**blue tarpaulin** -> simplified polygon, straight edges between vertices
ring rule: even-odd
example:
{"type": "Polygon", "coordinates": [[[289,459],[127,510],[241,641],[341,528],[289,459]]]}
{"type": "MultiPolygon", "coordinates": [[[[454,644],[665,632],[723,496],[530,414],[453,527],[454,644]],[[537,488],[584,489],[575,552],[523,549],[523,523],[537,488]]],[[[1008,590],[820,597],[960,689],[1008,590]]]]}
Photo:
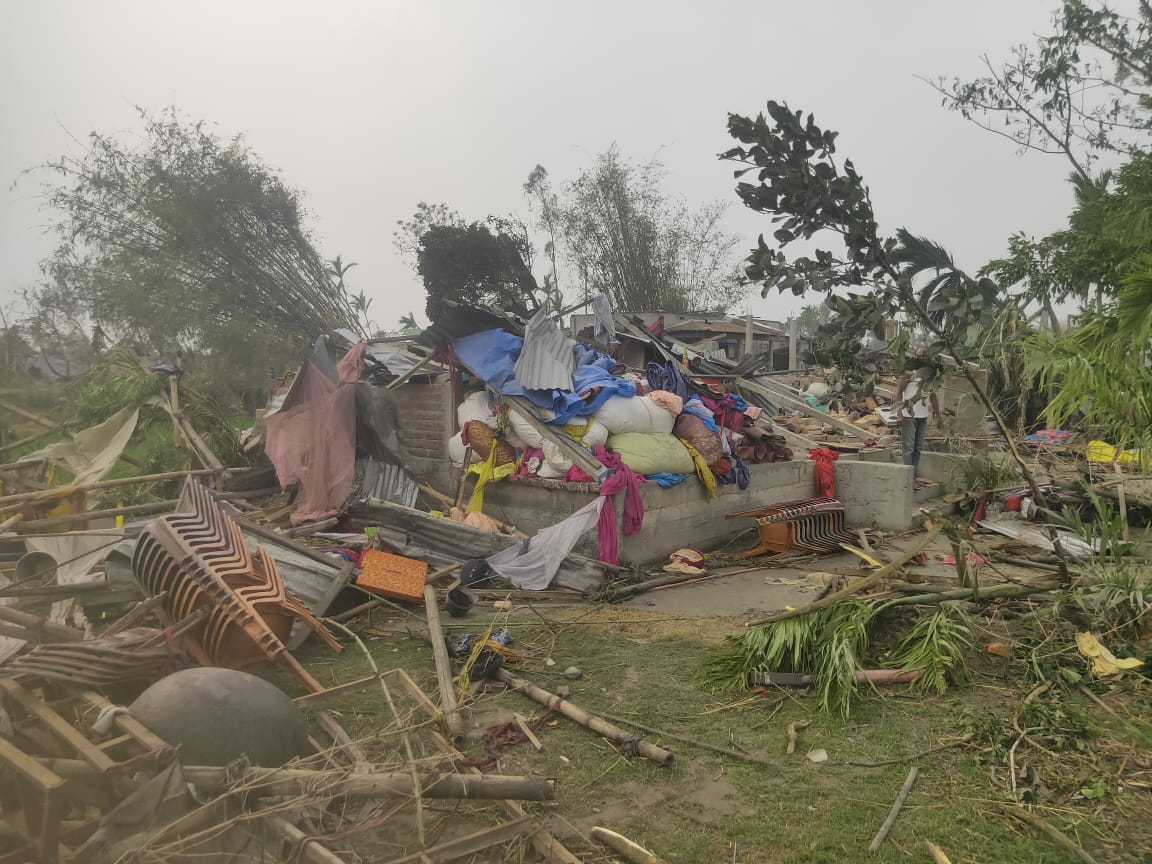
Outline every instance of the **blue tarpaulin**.
{"type": "Polygon", "coordinates": [[[575,418],[592,414],[612,396],[633,397],[636,392],[635,383],[612,376],[601,364],[593,363],[577,366],[573,375],[574,390],[525,390],[516,379],[514,369],[523,344],[522,338],[499,329],[495,329],[466,336],[454,341],[452,347],[461,362],[483,380],[493,390],[506,396],[523,396],[537,406],[553,411],[556,416],[548,421],[562,426],[575,418]],[[586,401],[578,395],[598,387],[599,391],[586,401]]]}

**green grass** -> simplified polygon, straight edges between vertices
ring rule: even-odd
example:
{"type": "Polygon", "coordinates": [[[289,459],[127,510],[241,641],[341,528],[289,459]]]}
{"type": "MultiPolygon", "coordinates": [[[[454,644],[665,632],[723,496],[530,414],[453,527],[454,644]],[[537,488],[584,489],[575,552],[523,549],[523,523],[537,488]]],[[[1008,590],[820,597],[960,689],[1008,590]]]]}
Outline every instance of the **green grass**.
{"type": "MultiPolygon", "coordinates": [[[[555,805],[527,805],[531,811],[552,814],[552,830],[587,861],[610,861],[610,856],[585,837],[589,826],[602,823],[646,845],[669,863],[775,862],[928,861],[924,840],[936,842],[955,862],[1017,862],[1021,864],[1060,864],[1074,859],[997,810],[1009,793],[990,779],[992,764],[1006,777],[1000,754],[985,743],[940,751],[908,762],[876,768],[848,766],[848,761],[879,761],[913,755],[970,732],[975,718],[1002,731],[1030,686],[1022,681],[1019,690],[978,672],[974,685],[939,696],[917,696],[902,688],[862,700],[848,722],[819,712],[812,696],[789,699],[776,711],[765,701],[703,691],[697,684],[701,662],[720,634],[705,632],[703,642],[694,623],[659,634],[654,626],[583,623],[548,628],[535,616],[517,613],[509,625],[529,656],[519,672],[549,690],[568,682],[574,703],[729,748],[744,749],[772,763],[754,764],[640,733],[678,753],[672,767],[622,757],[605,740],[563,717],[540,733],[546,749],[538,754],[526,743],[503,750],[499,771],[556,777],[558,798],[555,805]],[[912,764],[920,766],[920,777],[887,842],[874,857],[866,851],[912,764]],[[785,755],[785,730],[792,721],[807,721],[796,755],[785,755]],[[816,747],[828,750],[828,763],[810,764],[805,754],[816,747]],[[586,673],[580,681],[566,682],[559,672],[573,664],[586,673]]],[[[1116,771],[1117,763],[1091,751],[1059,753],[1055,761],[1027,746],[1018,753],[1022,764],[1037,766],[1051,792],[1039,812],[1104,861],[1138,861],[1149,844],[1148,793],[1130,789],[1089,803],[1076,795],[1083,785],[1116,771]]],[[[407,635],[401,622],[374,621],[397,635],[367,642],[380,669],[403,667],[435,698],[433,659],[425,642],[407,635]]],[[[353,737],[370,737],[388,715],[380,693],[366,691],[329,702],[353,737]]],[[[370,674],[366,661],[352,645],[343,656],[312,653],[306,663],[316,677],[328,685],[370,674]]],[[[538,717],[544,708],[517,693],[482,695],[472,710],[481,730],[515,712],[538,717]]],[[[474,630],[483,629],[488,616],[474,613],[474,630]]],[[[473,743],[467,755],[484,756],[483,747],[473,743]]]]}

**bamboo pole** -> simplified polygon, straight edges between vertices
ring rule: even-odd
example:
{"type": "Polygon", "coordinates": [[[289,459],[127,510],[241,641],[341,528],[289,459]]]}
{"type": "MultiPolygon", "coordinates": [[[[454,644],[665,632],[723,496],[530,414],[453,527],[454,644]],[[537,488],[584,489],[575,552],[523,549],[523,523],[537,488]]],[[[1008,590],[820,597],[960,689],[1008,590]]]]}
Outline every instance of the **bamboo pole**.
{"type": "Polygon", "coordinates": [[[941,526],[937,524],[894,560],[879,570],[851,583],[843,589],[805,606],[776,613],[768,617],[747,622],[745,626],[758,626],[805,614],[830,605],[880,582],[898,570],[906,563],[917,555],[931,543],[940,532],[941,526]]]}
{"type": "Polygon", "coordinates": [[[501,669],[496,673],[499,680],[531,699],[563,715],[585,727],[626,747],[634,747],[636,753],[661,764],[670,764],[675,756],[672,752],[635,737],[624,730],[556,695],[542,689],[531,682],[511,675],[506,669],[501,669]]]}
{"type": "MultiPolygon", "coordinates": [[[[239,778],[233,778],[225,767],[207,766],[182,766],[185,780],[214,793],[234,786],[257,797],[307,795],[329,790],[334,794],[356,799],[380,797],[407,797],[412,795],[412,778],[408,771],[392,772],[353,773],[349,770],[319,770],[252,767],[239,778]]],[[[443,773],[432,771],[420,778],[421,797],[439,799],[551,801],[555,799],[555,779],[516,775],[443,773]]],[[[67,779],[88,779],[98,776],[98,769],[81,759],[37,759],[42,766],[67,779]]]]}
{"type": "Polygon", "coordinates": [[[10,411],[46,429],[55,430],[59,428],[61,424],[55,422],[50,419],[34,413],[6,401],[0,401],[0,408],[10,411]]]}
{"type": "MultiPolygon", "coordinates": [[[[22,532],[26,532],[44,528],[101,518],[120,516],[156,514],[174,509],[178,505],[178,500],[167,501],[67,515],[24,522],[19,526],[22,532]]],[[[219,494],[215,496],[218,500],[228,500],[254,498],[273,495],[280,492],[279,486],[263,489],[219,494]]]]}
{"type": "MultiPolygon", "coordinates": [[[[15,441],[9,442],[0,447],[0,453],[8,452],[19,448],[33,442],[51,433],[47,431],[37,433],[15,441]]],[[[35,464],[34,460],[29,460],[29,464],[35,464]]]]}
{"type": "Polygon", "coordinates": [[[661,860],[653,853],[623,835],[600,826],[596,826],[591,829],[590,833],[592,837],[607,846],[631,864],[662,864],[661,860]]]}
{"type": "Polygon", "coordinates": [[[432,361],[435,352],[431,352],[410,369],[395,380],[387,385],[386,388],[391,390],[396,389],[408,381],[418,371],[432,361]]]}
{"type": "Polygon", "coordinates": [[[82,631],[41,618],[33,614],[18,610],[10,606],[0,606],[0,620],[25,628],[33,635],[49,638],[55,641],[80,641],[84,639],[84,635],[82,631]]]}
{"type": "Polygon", "coordinates": [[[433,651],[442,708],[447,728],[454,742],[462,737],[464,729],[463,719],[460,712],[453,683],[451,666],[439,617],[438,602],[434,588],[430,585],[425,585],[424,596],[430,637],[433,651]]]}
{"type": "Polygon", "coordinates": [[[1056,586],[1032,586],[1013,583],[1003,583],[976,590],[963,588],[940,592],[917,594],[897,598],[886,602],[884,607],[904,605],[925,605],[936,604],[951,600],[982,600],[998,598],[1016,598],[1055,590],[1056,586]]]}
{"type": "Polygon", "coordinates": [[[299,849],[299,856],[312,864],[345,864],[344,860],[339,857],[316,839],[308,836],[281,816],[272,815],[265,818],[269,827],[283,838],[291,849],[299,849]]]}
{"type": "MultiPolygon", "coordinates": [[[[0,496],[0,506],[20,502],[33,502],[53,500],[60,497],[66,497],[76,492],[85,492],[190,477],[199,477],[216,475],[224,472],[222,467],[196,470],[176,471],[98,481],[79,485],[66,485],[45,490],[0,496]]],[[[232,469],[233,473],[244,473],[252,469],[232,469]]]]}

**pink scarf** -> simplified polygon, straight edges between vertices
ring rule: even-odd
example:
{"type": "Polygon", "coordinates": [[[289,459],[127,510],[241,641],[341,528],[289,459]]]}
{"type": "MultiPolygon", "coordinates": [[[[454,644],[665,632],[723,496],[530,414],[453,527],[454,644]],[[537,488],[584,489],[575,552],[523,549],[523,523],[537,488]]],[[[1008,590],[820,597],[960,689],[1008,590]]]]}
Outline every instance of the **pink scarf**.
{"type": "Polygon", "coordinates": [[[645,478],[625,466],[618,454],[608,451],[600,444],[593,449],[595,457],[611,471],[601,482],[600,495],[608,499],[600,513],[598,527],[599,553],[600,560],[612,564],[619,564],[619,541],[616,525],[616,509],[613,496],[622,490],[625,494],[623,524],[623,534],[628,535],[639,533],[643,524],[644,510],[640,487],[645,478]]]}

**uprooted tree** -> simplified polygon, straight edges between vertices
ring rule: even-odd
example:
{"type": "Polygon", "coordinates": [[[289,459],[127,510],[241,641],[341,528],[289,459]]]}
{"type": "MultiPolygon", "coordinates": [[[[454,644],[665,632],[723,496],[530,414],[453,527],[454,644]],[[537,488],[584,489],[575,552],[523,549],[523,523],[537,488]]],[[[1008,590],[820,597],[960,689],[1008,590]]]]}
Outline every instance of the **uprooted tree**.
{"type": "Polygon", "coordinates": [[[267,366],[259,355],[305,344],[327,329],[345,327],[358,332],[363,328],[342,279],[316,250],[299,197],[238,138],[224,139],[171,110],[157,116],[140,111],[144,126],[137,144],[93,132],[82,155],[63,157],[45,166],[51,173],[43,193],[59,243],[43,266],[46,280],[31,296],[41,321],[59,319],[95,324],[112,341],[124,340],[145,351],[209,355],[218,359],[241,354],[231,366],[239,373],[254,368],[262,375],[267,366]]]}

